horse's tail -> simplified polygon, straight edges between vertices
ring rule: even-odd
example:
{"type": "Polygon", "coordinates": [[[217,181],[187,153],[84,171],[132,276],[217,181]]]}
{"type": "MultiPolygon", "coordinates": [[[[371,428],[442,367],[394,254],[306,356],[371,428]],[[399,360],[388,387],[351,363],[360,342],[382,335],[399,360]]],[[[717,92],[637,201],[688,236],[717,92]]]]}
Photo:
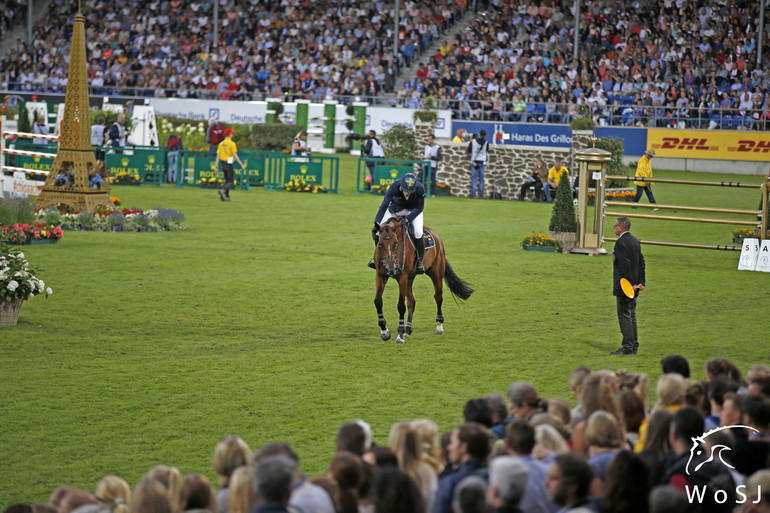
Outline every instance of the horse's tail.
{"type": "Polygon", "coordinates": [[[444,279],[451,292],[454,297],[466,300],[473,294],[474,290],[468,283],[459,278],[448,261],[446,261],[446,266],[444,279]]]}

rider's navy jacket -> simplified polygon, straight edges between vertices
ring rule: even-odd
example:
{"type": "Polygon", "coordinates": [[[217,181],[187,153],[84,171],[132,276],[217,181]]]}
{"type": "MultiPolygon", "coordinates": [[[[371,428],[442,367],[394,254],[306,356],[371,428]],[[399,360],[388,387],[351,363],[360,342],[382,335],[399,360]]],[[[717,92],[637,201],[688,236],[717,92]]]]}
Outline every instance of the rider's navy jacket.
{"type": "Polygon", "coordinates": [[[415,192],[411,194],[408,201],[401,189],[402,179],[394,181],[388,189],[381,205],[375,219],[375,223],[380,223],[387,209],[392,213],[396,213],[405,210],[409,211],[406,217],[411,222],[424,211],[425,189],[422,183],[417,182],[415,192]]]}

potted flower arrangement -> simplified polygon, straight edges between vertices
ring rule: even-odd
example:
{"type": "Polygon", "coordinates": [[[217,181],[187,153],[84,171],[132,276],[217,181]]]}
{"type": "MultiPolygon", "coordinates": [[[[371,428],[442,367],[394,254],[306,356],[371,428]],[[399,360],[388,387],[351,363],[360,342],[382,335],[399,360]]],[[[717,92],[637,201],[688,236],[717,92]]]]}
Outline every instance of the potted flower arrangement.
{"type": "Polygon", "coordinates": [[[733,230],[733,242],[737,244],[742,244],[745,238],[759,238],[759,232],[753,229],[749,228],[738,228],[733,230]]]}
{"type": "Polygon", "coordinates": [[[17,249],[11,249],[7,246],[0,244],[0,326],[12,326],[17,324],[19,314],[23,301],[39,294],[45,293],[46,297],[52,294],[51,288],[45,286],[44,281],[37,277],[38,271],[29,264],[24,255],[17,249]]]}
{"type": "MultiPolygon", "coordinates": [[[[631,202],[634,197],[635,197],[635,193],[631,191],[623,191],[621,192],[609,192],[605,193],[605,199],[613,201],[622,201],[631,202]]],[[[596,192],[588,192],[588,206],[594,206],[595,202],[596,192]]]]}
{"type": "Polygon", "coordinates": [[[526,236],[521,240],[521,245],[525,251],[536,251],[557,253],[561,250],[562,246],[560,242],[553,238],[538,234],[533,231],[531,235],[526,236]]]}
{"type": "Polygon", "coordinates": [[[437,196],[450,196],[451,194],[451,184],[446,183],[448,184],[438,182],[440,183],[435,184],[437,185],[437,196]]]}
{"type": "Polygon", "coordinates": [[[61,226],[54,226],[41,222],[36,221],[32,224],[21,223],[17,223],[13,225],[5,225],[0,228],[4,235],[4,237],[9,243],[17,245],[32,244],[51,244],[56,243],[61,239],[63,234],[61,226]]]}

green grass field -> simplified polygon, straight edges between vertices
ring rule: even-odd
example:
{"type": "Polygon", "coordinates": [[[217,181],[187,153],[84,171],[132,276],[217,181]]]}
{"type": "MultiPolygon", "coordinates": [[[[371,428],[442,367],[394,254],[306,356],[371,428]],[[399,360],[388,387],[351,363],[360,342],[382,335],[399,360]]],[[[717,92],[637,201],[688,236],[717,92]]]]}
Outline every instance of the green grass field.
{"type": "MultiPolygon", "coordinates": [[[[18,326],[0,329],[0,476],[0,508],[18,501],[44,501],[57,485],[69,484],[92,490],[102,476],[116,472],[133,486],[150,467],[162,463],[215,478],[210,463],[216,441],[228,434],[239,434],[254,448],[275,439],[290,442],[300,455],[303,472],[323,473],[334,449],[334,435],[341,422],[362,417],[372,425],[376,442],[384,443],[393,422],[421,417],[433,418],[443,431],[459,423],[464,401],[494,391],[503,393],[514,380],[532,381],[544,397],[568,397],[568,372],[578,365],[649,372],[654,384],[662,356],[679,352],[690,359],[694,377],[702,378],[704,361],[716,355],[732,358],[745,372],[749,365],[767,361],[770,348],[767,326],[770,274],[736,271],[739,253],[643,246],[647,267],[647,289],[639,299],[640,354],[635,357],[609,357],[621,342],[611,290],[612,258],[523,252],[518,241],[533,230],[547,234],[550,205],[442,197],[428,200],[424,220],[444,238],[448,258],[458,275],[477,290],[462,306],[445,297],[445,336],[434,336],[435,305],[429,278],[417,278],[414,335],[404,346],[380,340],[373,303],[375,274],[365,266],[374,249],[368,233],[381,198],[354,194],[354,159],[343,157],[340,195],[235,190],[232,203],[221,203],[215,191],[194,188],[114,187],[124,206],[176,208],[186,213],[189,230],[169,233],[66,233],[60,244],[24,248],[31,262],[44,268],[43,278],[55,291],[49,299],[35,298],[24,304],[18,326]]],[[[660,203],[756,208],[759,191],[659,184],[654,191],[660,203]]],[[[641,238],[730,244],[733,226],[632,219],[632,233],[641,238]]],[[[396,289],[391,282],[385,292],[385,314],[391,328],[397,327],[396,289]]],[[[656,171],[656,176],[747,181],[747,177],[656,171]]]]}

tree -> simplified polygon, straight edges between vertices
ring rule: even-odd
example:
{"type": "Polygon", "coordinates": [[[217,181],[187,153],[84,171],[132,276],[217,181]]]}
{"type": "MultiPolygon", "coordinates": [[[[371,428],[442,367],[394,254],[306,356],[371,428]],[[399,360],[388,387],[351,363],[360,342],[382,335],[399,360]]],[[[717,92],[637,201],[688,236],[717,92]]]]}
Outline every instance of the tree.
{"type": "Polygon", "coordinates": [[[405,160],[413,160],[414,158],[416,145],[415,140],[415,130],[408,126],[399,124],[395,124],[385,131],[382,137],[382,143],[384,150],[386,159],[405,160]]]}

